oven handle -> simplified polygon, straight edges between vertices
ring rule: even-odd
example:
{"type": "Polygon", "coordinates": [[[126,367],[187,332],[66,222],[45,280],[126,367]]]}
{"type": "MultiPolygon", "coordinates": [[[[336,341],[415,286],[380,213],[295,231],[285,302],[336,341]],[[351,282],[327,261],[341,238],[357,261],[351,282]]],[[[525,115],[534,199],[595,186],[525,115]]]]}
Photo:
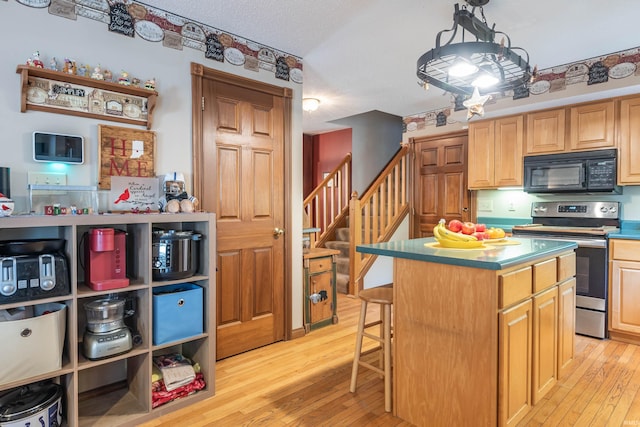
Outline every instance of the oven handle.
{"type": "Polygon", "coordinates": [[[578,247],[593,248],[607,248],[607,243],[605,239],[579,239],[572,237],[564,237],[541,235],[540,234],[534,235],[520,235],[514,234],[513,237],[522,238],[532,238],[552,240],[559,240],[568,241],[576,243],[578,247]]]}

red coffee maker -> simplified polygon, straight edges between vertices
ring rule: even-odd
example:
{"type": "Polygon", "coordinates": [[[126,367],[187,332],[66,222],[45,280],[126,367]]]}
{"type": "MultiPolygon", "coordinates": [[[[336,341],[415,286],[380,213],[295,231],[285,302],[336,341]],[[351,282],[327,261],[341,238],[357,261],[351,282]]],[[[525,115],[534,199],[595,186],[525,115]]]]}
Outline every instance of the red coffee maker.
{"type": "Polygon", "coordinates": [[[116,230],[112,228],[93,228],[87,234],[87,240],[85,243],[85,284],[96,291],[115,289],[129,286],[129,280],[126,276],[126,233],[120,230],[116,230]]]}

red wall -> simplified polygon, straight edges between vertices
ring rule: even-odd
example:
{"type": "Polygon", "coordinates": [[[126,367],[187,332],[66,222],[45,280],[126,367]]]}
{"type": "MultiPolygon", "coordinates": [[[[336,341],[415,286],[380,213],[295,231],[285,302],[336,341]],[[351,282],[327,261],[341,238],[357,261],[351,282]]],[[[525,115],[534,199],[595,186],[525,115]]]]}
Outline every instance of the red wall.
{"type": "Polygon", "coordinates": [[[323,174],[331,171],[343,160],[346,155],[352,151],[352,129],[346,129],[315,135],[303,135],[303,193],[304,197],[308,196],[311,192],[323,178],[323,174]]]}
{"type": "Polygon", "coordinates": [[[323,174],[330,172],[343,160],[346,155],[352,151],[352,129],[346,129],[320,134],[313,137],[314,141],[313,145],[314,151],[313,159],[314,165],[313,177],[314,175],[313,188],[324,179],[323,174]]]}

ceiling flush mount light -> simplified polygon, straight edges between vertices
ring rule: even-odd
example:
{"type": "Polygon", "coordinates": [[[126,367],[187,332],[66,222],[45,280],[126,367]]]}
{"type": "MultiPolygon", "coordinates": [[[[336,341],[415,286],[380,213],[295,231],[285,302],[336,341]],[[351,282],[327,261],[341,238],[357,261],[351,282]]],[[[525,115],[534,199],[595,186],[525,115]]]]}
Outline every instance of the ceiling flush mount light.
{"type": "Polygon", "coordinates": [[[319,108],[320,100],[316,98],[303,98],[302,103],[302,107],[304,111],[311,112],[315,111],[319,108]]]}
{"type": "Polygon", "coordinates": [[[490,0],[465,0],[471,7],[471,11],[464,5],[455,4],[453,28],[441,31],[437,34],[435,47],[422,55],[417,62],[417,76],[427,85],[433,85],[451,93],[471,96],[477,86],[483,93],[507,91],[526,87],[532,76],[528,53],[524,49],[511,46],[510,38],[506,34],[488,26],[484,14],[483,8],[490,0]],[[450,38],[442,45],[441,40],[445,33],[451,33],[450,38]],[[497,35],[502,36],[499,44],[495,40],[497,35]],[[475,16],[478,7],[481,19],[475,16]],[[465,40],[465,36],[471,40],[465,40]]]}

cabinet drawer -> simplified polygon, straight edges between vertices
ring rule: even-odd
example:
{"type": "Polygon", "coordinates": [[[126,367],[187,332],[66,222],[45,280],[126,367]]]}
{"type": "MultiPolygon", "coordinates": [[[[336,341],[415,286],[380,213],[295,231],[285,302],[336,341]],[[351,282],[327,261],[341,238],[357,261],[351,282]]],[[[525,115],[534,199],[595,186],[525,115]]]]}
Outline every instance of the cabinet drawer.
{"type": "Polygon", "coordinates": [[[528,267],[499,276],[499,308],[503,308],[522,300],[531,296],[532,290],[532,269],[529,265],[528,267]]]}
{"type": "Polygon", "coordinates": [[[575,252],[571,252],[571,253],[559,256],[557,259],[558,260],[557,273],[557,281],[561,282],[567,279],[576,275],[576,256],[575,252]]]}
{"type": "Polygon", "coordinates": [[[331,270],[332,268],[332,256],[328,257],[324,257],[309,260],[309,271],[311,274],[319,272],[331,270]]]}
{"type": "Polygon", "coordinates": [[[640,261],[640,241],[628,240],[616,239],[610,240],[611,248],[611,258],[617,260],[640,261]]]}
{"type": "Polygon", "coordinates": [[[551,259],[547,260],[533,265],[533,293],[539,292],[554,285],[557,281],[557,262],[555,257],[551,259]]]}

